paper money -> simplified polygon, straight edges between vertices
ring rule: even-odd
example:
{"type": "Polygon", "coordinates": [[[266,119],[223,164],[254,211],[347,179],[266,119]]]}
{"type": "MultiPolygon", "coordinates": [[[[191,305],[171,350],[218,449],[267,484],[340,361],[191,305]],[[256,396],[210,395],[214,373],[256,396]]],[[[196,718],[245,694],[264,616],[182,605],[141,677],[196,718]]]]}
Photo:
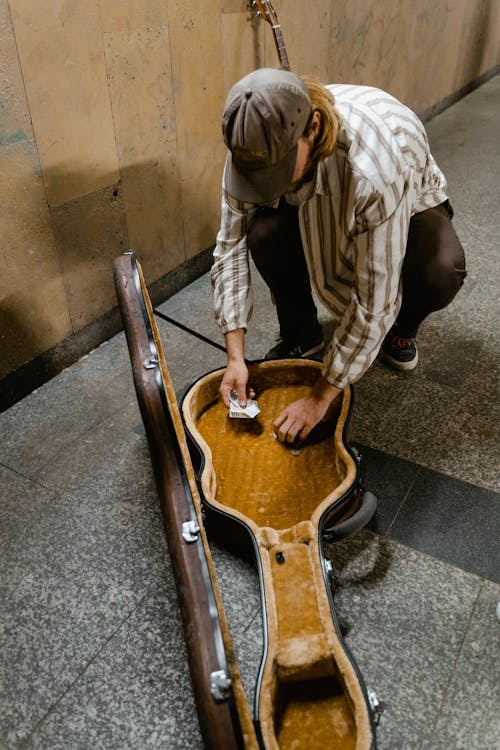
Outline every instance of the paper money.
{"type": "Polygon", "coordinates": [[[237,395],[235,392],[232,392],[229,397],[230,404],[229,415],[230,418],[247,418],[252,419],[256,417],[260,412],[257,401],[250,399],[247,400],[246,407],[239,406],[237,395]]]}

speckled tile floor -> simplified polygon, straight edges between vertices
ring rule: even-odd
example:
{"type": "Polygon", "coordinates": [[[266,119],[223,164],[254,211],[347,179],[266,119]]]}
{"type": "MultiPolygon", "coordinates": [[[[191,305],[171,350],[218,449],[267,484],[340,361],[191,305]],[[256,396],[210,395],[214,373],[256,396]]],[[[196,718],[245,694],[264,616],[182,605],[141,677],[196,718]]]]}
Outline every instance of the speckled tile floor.
{"type": "MultiPolygon", "coordinates": [[[[386,704],[378,730],[378,750],[493,750],[500,747],[498,700],[500,627],[494,612],[500,598],[498,398],[498,314],[499,150],[500,80],[497,76],[427,124],[433,152],[448,177],[457,230],[466,249],[469,273],[464,289],[449,308],[429,318],[418,337],[422,363],[412,376],[395,374],[376,363],[356,389],[351,437],[364,454],[365,484],[379,497],[379,510],[368,530],[328,549],[335,573],[336,606],[349,644],[368,684],[386,704]]],[[[202,748],[190,682],[175,588],[146,443],[135,398],[125,338],[121,333],[0,416],[0,749],[129,750],[202,748]]],[[[251,694],[262,648],[257,577],[250,565],[214,544],[214,558],[247,691],[251,694]]],[[[158,321],[177,393],[200,375],[223,364],[223,355],[166,323],[158,321]]],[[[211,338],[221,340],[210,314],[210,284],[206,275],[164,303],[161,309],[211,338]]],[[[250,357],[260,357],[275,336],[274,312],[264,285],[256,278],[256,310],[248,338],[250,357]]]]}

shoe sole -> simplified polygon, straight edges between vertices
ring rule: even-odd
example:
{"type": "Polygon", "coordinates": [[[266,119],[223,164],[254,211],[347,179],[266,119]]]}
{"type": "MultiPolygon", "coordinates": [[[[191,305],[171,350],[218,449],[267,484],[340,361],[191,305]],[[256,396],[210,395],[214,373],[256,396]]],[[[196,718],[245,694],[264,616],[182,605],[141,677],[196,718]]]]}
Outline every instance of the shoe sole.
{"type": "Polygon", "coordinates": [[[413,370],[417,367],[418,361],[418,351],[416,352],[415,356],[411,361],[403,362],[392,357],[388,354],[382,350],[381,355],[381,360],[393,368],[401,371],[408,372],[413,370]]]}

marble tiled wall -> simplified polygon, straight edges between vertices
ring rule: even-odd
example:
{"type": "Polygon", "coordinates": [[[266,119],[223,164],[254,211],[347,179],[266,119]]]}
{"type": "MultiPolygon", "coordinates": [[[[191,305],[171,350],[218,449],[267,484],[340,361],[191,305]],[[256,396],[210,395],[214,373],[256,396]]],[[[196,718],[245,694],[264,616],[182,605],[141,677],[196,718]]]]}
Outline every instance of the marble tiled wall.
{"type": "MultiPolygon", "coordinates": [[[[224,154],[219,122],[225,94],[232,83],[254,67],[278,64],[271,29],[248,8],[247,0],[19,0],[0,0],[0,77],[3,97],[0,107],[0,211],[3,271],[0,275],[0,379],[109,312],[115,305],[111,268],[113,259],[126,247],[133,247],[141,258],[148,282],[153,282],[213,243],[219,219],[219,186],[224,154]]],[[[404,4],[397,0],[276,0],[273,4],[280,18],[292,69],[316,74],[324,80],[357,82],[383,86],[421,113],[498,64],[499,5],[495,0],[413,0],[404,4]]]]}

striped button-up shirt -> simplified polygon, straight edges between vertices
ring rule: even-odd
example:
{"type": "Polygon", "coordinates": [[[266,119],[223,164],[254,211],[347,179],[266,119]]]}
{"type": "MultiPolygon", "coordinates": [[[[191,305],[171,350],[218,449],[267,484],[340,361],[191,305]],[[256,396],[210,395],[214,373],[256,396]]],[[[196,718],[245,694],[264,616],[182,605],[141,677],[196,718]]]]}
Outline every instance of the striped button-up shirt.
{"type": "MultiPolygon", "coordinates": [[[[447,200],[445,179],[432,157],[423,124],[414,113],[386,92],[370,87],[347,85],[328,86],[335,98],[336,107],[342,118],[334,153],[318,164],[313,180],[294,194],[286,194],[287,201],[298,204],[300,231],[311,282],[319,298],[336,321],[333,338],[325,350],[323,375],[331,384],[341,388],[359,379],[373,362],[387,333],[397,316],[401,302],[401,273],[411,216],[447,200]]],[[[252,296],[246,234],[257,206],[235,200],[223,188],[221,226],[217,237],[212,274],[215,314],[223,332],[246,327],[252,312],[252,296]]]]}

